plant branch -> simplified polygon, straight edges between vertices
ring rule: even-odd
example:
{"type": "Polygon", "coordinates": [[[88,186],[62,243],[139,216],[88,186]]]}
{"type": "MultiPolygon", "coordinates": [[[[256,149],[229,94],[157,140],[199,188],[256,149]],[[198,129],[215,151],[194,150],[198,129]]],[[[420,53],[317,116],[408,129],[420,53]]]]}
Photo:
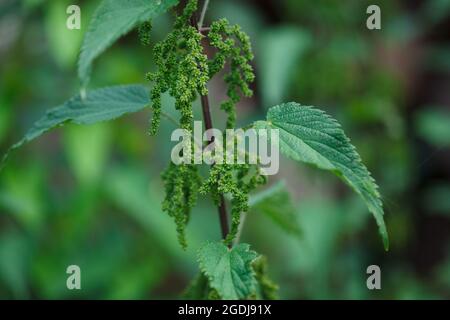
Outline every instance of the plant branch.
{"type": "MultiPolygon", "coordinates": [[[[227,213],[226,204],[225,199],[223,194],[220,195],[218,210],[220,223],[221,228],[222,238],[225,239],[229,233],[229,227],[227,213]]],[[[201,101],[203,117],[205,124],[205,130],[213,129],[213,126],[210,108],[209,99],[208,95],[201,95],[201,101]]],[[[200,24],[197,24],[196,18],[194,15],[191,19],[191,25],[197,28],[198,31],[201,32],[201,28],[200,24]]],[[[202,15],[204,19],[204,14],[209,1],[205,1],[204,8],[203,6],[202,15]]],[[[209,143],[214,142],[214,137],[207,136],[209,143]]]]}
{"type": "MultiPolygon", "coordinates": [[[[225,239],[229,232],[228,220],[227,216],[227,212],[225,200],[223,193],[220,196],[220,203],[218,209],[221,228],[222,234],[223,239],[225,239]]],[[[209,103],[208,95],[201,95],[201,101],[203,114],[203,118],[205,122],[205,129],[208,130],[213,128],[209,103]]],[[[214,137],[209,137],[208,135],[208,139],[210,143],[214,141],[214,137]]]]}

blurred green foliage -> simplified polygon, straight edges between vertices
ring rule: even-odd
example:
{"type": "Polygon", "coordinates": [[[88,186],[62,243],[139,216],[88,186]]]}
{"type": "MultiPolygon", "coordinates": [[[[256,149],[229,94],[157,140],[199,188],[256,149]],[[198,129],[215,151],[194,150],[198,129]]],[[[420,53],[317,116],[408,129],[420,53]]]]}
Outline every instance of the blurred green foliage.
{"type": "MultiPolygon", "coordinates": [[[[334,177],[287,161],[282,163],[278,180],[285,179],[296,205],[295,214],[301,229],[301,238],[285,234],[264,216],[252,211],[248,215],[243,237],[257,251],[268,257],[270,275],[280,284],[281,298],[398,299],[450,298],[450,181],[448,73],[449,45],[426,35],[439,33],[439,25],[449,17],[448,1],[434,0],[414,6],[405,1],[378,1],[382,11],[382,31],[370,31],[365,28],[367,1],[330,1],[320,0],[246,1],[212,0],[207,20],[224,16],[243,27],[252,37],[256,58],[256,97],[239,105],[240,122],[244,124],[263,117],[267,108],[282,101],[298,101],[304,104],[321,106],[340,121],[380,186],[387,212],[386,217],[392,244],[391,252],[384,253],[375,226],[363,203],[334,177]],[[366,267],[372,264],[380,265],[382,272],[382,291],[369,291],[366,287],[366,267]]],[[[48,135],[14,154],[0,175],[0,298],[37,298],[152,299],[177,298],[196,272],[195,255],[202,241],[221,238],[217,214],[210,201],[203,201],[196,207],[188,228],[188,250],[184,252],[178,245],[172,220],[161,211],[162,191],[160,173],[169,156],[171,124],[163,121],[160,138],[154,139],[146,135],[150,113],[144,112],[114,122],[85,127],[71,125],[48,135]],[[80,265],[82,272],[82,291],[69,291],[66,287],[66,267],[72,264],[80,265]]],[[[76,69],[77,55],[89,18],[99,1],[78,1],[82,9],[82,31],[67,30],[65,9],[71,1],[7,0],[0,3],[0,153],[4,153],[45,110],[62,102],[79,90],[76,69]]],[[[150,48],[140,47],[136,31],[118,42],[96,62],[90,87],[143,82],[145,73],[154,69],[150,48]]],[[[152,38],[155,43],[169,31],[171,18],[169,14],[154,21],[152,38]]],[[[219,103],[224,94],[224,85],[219,80],[211,82],[213,113],[220,118],[219,103]]],[[[171,100],[166,98],[163,108],[170,108],[171,100]]]]}

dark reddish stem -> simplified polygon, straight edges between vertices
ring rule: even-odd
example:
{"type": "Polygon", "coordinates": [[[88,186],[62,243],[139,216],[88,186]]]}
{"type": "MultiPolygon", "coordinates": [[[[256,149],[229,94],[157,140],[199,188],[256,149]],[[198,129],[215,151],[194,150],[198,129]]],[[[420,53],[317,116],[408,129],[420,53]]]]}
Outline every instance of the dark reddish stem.
{"type": "MultiPolygon", "coordinates": [[[[218,210],[220,223],[222,235],[222,238],[225,239],[229,233],[229,229],[225,199],[223,194],[220,195],[218,210]]],[[[210,108],[209,99],[208,95],[201,95],[201,101],[204,123],[205,121],[205,130],[213,129],[213,126],[210,108]]],[[[191,25],[198,29],[197,19],[194,15],[191,19],[191,25]]],[[[209,143],[213,142],[213,137],[208,137],[209,143]]],[[[201,30],[198,31],[201,32],[201,30]]]]}
{"type": "MultiPolygon", "coordinates": [[[[221,228],[222,234],[223,239],[225,239],[229,232],[229,228],[228,224],[226,204],[222,193],[220,196],[220,203],[218,209],[221,228]]],[[[204,122],[205,120],[205,129],[208,130],[213,128],[212,123],[210,108],[209,102],[208,95],[202,95],[201,100],[204,122]]],[[[209,142],[213,142],[213,139],[209,138],[209,142]]]]}

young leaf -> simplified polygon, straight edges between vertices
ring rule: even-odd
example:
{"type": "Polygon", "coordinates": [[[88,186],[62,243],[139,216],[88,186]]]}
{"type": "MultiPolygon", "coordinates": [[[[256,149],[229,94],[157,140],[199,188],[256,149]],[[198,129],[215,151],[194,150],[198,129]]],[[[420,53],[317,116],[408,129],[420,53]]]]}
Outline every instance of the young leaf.
{"type": "Polygon", "coordinates": [[[0,164],[0,170],[10,151],[20,147],[24,144],[40,136],[51,129],[69,122],[80,124],[90,124],[115,119],[125,114],[139,111],[149,104],[150,101],[147,87],[139,85],[127,85],[121,86],[109,87],[88,92],[87,96],[83,99],[78,95],[61,105],[50,110],[39,120],[32,127],[19,142],[12,146],[0,164]]]}
{"type": "Polygon", "coordinates": [[[130,31],[139,24],[154,18],[162,14],[172,7],[178,4],[179,0],[104,0],[97,9],[89,25],[81,50],[78,72],[80,79],[84,85],[88,82],[92,62],[103,52],[118,39],[130,31]]]}
{"type": "Polygon", "coordinates": [[[310,164],[322,169],[332,171],[345,181],[364,200],[369,210],[373,214],[378,225],[385,249],[388,250],[389,244],[387,231],[384,221],[382,204],[377,186],[366,167],[362,163],[360,157],[336,120],[332,118],[323,111],[310,106],[304,106],[292,102],[273,107],[268,110],[267,121],[259,121],[254,124],[256,128],[270,128],[279,129],[280,143],[281,152],[292,159],[310,164]]]}
{"type": "Polygon", "coordinates": [[[230,249],[221,242],[213,243],[209,242],[199,250],[199,262],[201,271],[208,277],[210,286],[217,291],[222,299],[244,299],[256,293],[256,281],[254,272],[252,268],[251,264],[258,256],[256,252],[250,250],[248,244],[240,244],[230,249]]]}
{"type": "Polygon", "coordinates": [[[301,232],[296,216],[296,211],[286,187],[284,181],[280,181],[269,188],[250,197],[249,202],[250,210],[264,214],[280,227],[287,232],[297,236],[301,236],[301,232]]]}

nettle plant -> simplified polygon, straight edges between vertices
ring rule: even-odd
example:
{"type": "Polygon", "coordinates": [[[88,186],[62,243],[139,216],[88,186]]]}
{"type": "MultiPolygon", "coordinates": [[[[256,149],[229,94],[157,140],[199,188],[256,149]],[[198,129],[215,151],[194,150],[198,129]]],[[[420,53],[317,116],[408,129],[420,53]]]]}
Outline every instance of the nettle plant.
{"type": "MultiPolygon", "coordinates": [[[[205,129],[213,128],[208,97],[208,81],[223,71],[228,97],[220,106],[227,117],[226,128],[233,129],[236,125],[236,105],[242,97],[252,97],[250,85],[255,79],[251,63],[253,55],[249,38],[238,25],[230,25],[226,19],[217,20],[204,28],[203,23],[209,1],[205,1],[202,9],[198,11],[198,0],[190,0],[183,6],[176,0],[104,0],[95,13],[87,31],[81,51],[78,72],[84,89],[87,85],[93,61],[120,37],[138,26],[141,42],[147,46],[150,42],[151,20],[169,10],[176,14],[173,29],[163,41],[154,45],[153,55],[157,70],[145,75],[152,85],[150,91],[143,85],[115,86],[81,93],[59,106],[48,111],[10,151],[38,137],[49,130],[67,123],[87,125],[112,119],[150,107],[153,113],[149,133],[156,136],[162,117],[166,116],[173,121],[162,109],[161,96],[166,93],[173,97],[179,116],[178,127],[192,133],[195,101],[200,98],[205,129]]],[[[268,278],[266,258],[251,250],[249,244],[239,243],[239,235],[250,207],[266,213],[287,232],[298,234],[299,229],[295,222],[294,209],[284,185],[280,182],[249,198],[249,193],[268,181],[259,164],[214,164],[209,166],[209,175],[202,177],[197,164],[175,164],[171,162],[162,174],[166,195],[162,205],[163,209],[175,221],[179,242],[184,249],[187,245],[185,231],[191,212],[199,196],[210,196],[218,209],[222,235],[220,242],[207,242],[198,250],[199,273],[185,292],[186,297],[192,299],[276,299],[277,286],[268,278]],[[231,206],[229,218],[226,206],[231,206]]],[[[383,217],[383,208],[377,186],[354,148],[336,120],[317,108],[290,102],[269,108],[266,120],[258,121],[248,126],[258,129],[277,129],[279,133],[279,149],[286,157],[335,173],[361,197],[375,218],[386,250],[388,249],[388,236],[383,217]]]]}

